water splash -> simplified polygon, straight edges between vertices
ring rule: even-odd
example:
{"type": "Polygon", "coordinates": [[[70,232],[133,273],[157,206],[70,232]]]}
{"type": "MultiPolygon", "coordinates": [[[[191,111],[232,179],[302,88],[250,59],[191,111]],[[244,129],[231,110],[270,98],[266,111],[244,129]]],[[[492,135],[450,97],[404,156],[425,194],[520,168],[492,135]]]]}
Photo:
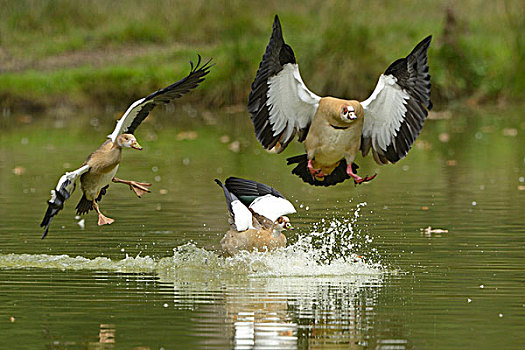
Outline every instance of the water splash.
{"type": "Polygon", "coordinates": [[[337,217],[335,216],[330,219],[323,218],[318,222],[313,224],[313,230],[306,236],[301,239],[307,240],[316,252],[316,259],[326,264],[336,261],[342,260],[346,262],[365,261],[370,265],[380,267],[381,265],[381,258],[376,248],[370,248],[374,238],[362,229],[367,226],[358,222],[361,216],[361,210],[368,204],[365,202],[356,204],[355,209],[349,211],[346,216],[337,217]]]}
{"type": "Polygon", "coordinates": [[[90,270],[131,273],[152,272],[167,274],[182,274],[215,275],[219,274],[237,276],[241,275],[254,277],[303,276],[339,276],[351,274],[376,274],[381,273],[381,268],[358,260],[350,262],[346,259],[335,259],[325,264],[318,261],[319,252],[312,250],[310,246],[303,244],[308,240],[303,240],[286,248],[270,252],[244,252],[232,257],[222,257],[214,252],[200,248],[190,243],[175,248],[173,256],[161,258],[127,256],[119,261],[105,257],[98,257],[91,259],[80,256],[37,254],[0,254],[0,269],[21,269],[34,268],[68,270],[90,270]]]}
{"type": "Polygon", "coordinates": [[[232,257],[223,257],[215,252],[198,247],[195,243],[188,243],[174,248],[172,256],[160,258],[129,256],[119,260],[102,257],[91,259],[80,256],[36,254],[0,254],[0,269],[40,268],[66,270],[89,270],[134,273],[155,273],[168,279],[183,275],[207,279],[217,276],[235,278],[240,276],[257,277],[311,277],[365,275],[380,275],[386,271],[379,262],[361,254],[372,240],[368,235],[363,235],[357,224],[361,210],[367,203],[359,203],[348,217],[335,217],[331,219],[324,219],[314,224],[311,232],[299,236],[296,242],[284,248],[269,252],[242,252],[232,257]]]}

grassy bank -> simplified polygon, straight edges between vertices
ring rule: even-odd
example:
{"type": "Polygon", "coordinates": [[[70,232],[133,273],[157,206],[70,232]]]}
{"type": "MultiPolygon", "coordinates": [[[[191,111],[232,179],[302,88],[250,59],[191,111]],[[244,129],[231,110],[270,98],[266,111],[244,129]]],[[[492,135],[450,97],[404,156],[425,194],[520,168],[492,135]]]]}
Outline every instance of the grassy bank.
{"type": "Polygon", "coordinates": [[[450,104],[503,102],[519,98],[525,89],[524,5],[520,0],[497,1],[486,0],[457,2],[433,1],[290,1],[283,4],[279,1],[167,1],[72,1],[0,0],[0,107],[12,109],[44,109],[61,105],[110,105],[125,106],[132,100],[170,83],[187,73],[189,59],[196,59],[196,53],[213,58],[216,65],[203,87],[188,97],[188,101],[202,101],[209,107],[245,104],[249,89],[270,34],[273,15],[278,12],[282,21],[285,39],[294,49],[305,81],[313,91],[321,95],[327,94],[365,99],[374,86],[378,76],[393,60],[406,55],[425,35],[434,34],[434,39],[429,53],[435,104],[445,108],[450,104]]]}

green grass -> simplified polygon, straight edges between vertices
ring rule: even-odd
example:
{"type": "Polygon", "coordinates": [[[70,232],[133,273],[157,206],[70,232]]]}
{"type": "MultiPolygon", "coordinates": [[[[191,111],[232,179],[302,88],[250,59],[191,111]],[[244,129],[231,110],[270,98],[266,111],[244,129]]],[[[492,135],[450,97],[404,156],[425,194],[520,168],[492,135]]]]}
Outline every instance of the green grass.
{"type": "Polygon", "coordinates": [[[196,53],[213,58],[216,64],[207,80],[188,100],[203,102],[207,107],[246,103],[249,89],[270,34],[274,13],[280,14],[285,39],[294,49],[304,81],[316,94],[365,99],[374,86],[378,76],[395,59],[406,56],[417,43],[429,33],[434,37],[429,55],[435,105],[444,108],[452,104],[501,102],[520,98],[525,87],[524,49],[525,21],[523,2],[517,0],[495,1],[487,0],[454,2],[447,20],[447,4],[437,1],[303,1],[226,1],[143,1],[133,0],[112,2],[97,0],[76,1],[58,0],[0,0],[0,83],[0,108],[49,107],[59,103],[103,105],[111,104],[126,105],[134,98],[147,94],[184,76],[188,70],[188,60],[195,59],[196,53]]]}

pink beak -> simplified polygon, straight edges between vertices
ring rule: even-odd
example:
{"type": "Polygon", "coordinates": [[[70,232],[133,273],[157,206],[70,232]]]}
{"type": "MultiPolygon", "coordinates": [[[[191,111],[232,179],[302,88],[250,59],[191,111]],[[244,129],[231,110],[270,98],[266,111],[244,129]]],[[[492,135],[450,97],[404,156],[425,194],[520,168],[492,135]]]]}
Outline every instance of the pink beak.
{"type": "Polygon", "coordinates": [[[140,145],[136,140],[134,140],[131,145],[132,148],[137,150],[141,150],[143,149],[140,145]]]}

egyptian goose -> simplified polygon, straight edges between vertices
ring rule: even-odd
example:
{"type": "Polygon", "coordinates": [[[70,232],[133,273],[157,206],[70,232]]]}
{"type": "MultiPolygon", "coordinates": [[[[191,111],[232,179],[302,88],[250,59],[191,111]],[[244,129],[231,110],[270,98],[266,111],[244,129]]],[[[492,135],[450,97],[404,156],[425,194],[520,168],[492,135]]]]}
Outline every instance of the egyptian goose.
{"type": "Polygon", "coordinates": [[[216,178],[216,183],[223,188],[230,216],[230,229],[221,241],[222,249],[225,255],[232,255],[242,250],[256,251],[265,251],[286,246],[286,237],[282,234],[282,230],[292,229],[289,218],[284,215],[296,212],[294,206],[281,194],[274,188],[258,182],[229,176],[224,185],[216,178]]]}
{"type": "Polygon", "coordinates": [[[375,176],[360,177],[356,173],[357,166],[353,161],[360,150],[365,157],[371,148],[375,161],[379,164],[394,163],[405,157],[422,128],[432,104],[430,98],[430,78],[427,62],[427,53],[431,40],[431,35],[422,40],[406,58],[401,58],[392,63],[380,77],[376,87],[368,99],[361,101],[318,96],[307,88],[301,77],[292,48],[284,42],[279,18],[276,14],[273,26],[273,31],[250,92],[248,104],[257,139],[265,149],[281,153],[297,133],[299,142],[304,142],[306,154],[288,158],[288,164],[299,164],[291,171],[306,182],[318,186],[331,186],[353,177],[356,184],[372,180],[375,176]]]}
{"type": "Polygon", "coordinates": [[[137,128],[155,106],[162,103],[167,104],[173,99],[181,97],[198,86],[209,72],[211,60],[201,65],[201,56],[195,66],[190,60],[191,69],[189,74],[184,78],[168,86],[134,102],[127,110],[117,123],[116,127],[105,142],[87,158],[80,168],[65,174],[60,178],[56,187],[51,192],[51,198],[48,202],[48,207],[40,227],[45,227],[42,239],[47,235],[52,218],[62,210],[65,202],[72,194],[76,186],[76,180],[80,177],[81,188],[83,195],[76,207],[78,214],[84,214],[93,209],[98,213],[98,225],[111,224],[114,220],[103,215],[97,203],[105,195],[110,182],[127,184],[138,197],[150,192],[151,183],[146,183],[120,179],[115,176],[121,160],[122,149],[129,148],[140,150],[142,149],[133,134],[137,128]]]}

